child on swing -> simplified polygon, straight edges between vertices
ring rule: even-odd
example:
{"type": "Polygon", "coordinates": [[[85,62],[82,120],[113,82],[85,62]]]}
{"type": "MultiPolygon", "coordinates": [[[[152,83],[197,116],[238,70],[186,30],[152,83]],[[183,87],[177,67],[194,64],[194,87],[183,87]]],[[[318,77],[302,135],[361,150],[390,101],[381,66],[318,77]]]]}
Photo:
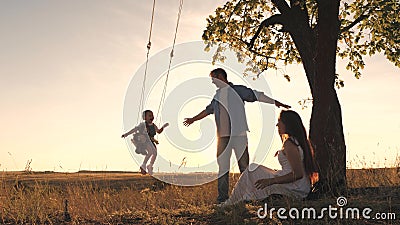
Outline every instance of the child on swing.
{"type": "Polygon", "coordinates": [[[143,163],[140,167],[140,172],[144,175],[147,173],[151,175],[153,174],[153,167],[155,160],[157,156],[157,149],[156,145],[158,142],[154,137],[157,133],[159,134],[170,124],[166,123],[159,129],[153,122],[154,118],[153,112],[150,110],[145,110],[142,115],[144,122],[133,128],[133,129],[122,135],[122,139],[134,133],[138,133],[132,140],[136,147],[136,153],[145,155],[143,163]],[[139,135],[142,133],[147,132],[147,135],[139,135]],[[150,162],[147,166],[147,162],[151,158],[150,162]]]}

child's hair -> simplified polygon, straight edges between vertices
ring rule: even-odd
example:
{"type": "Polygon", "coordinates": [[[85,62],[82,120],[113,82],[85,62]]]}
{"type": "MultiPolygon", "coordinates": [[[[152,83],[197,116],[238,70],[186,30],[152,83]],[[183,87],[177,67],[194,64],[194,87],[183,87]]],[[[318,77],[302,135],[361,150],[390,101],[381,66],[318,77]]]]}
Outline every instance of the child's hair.
{"type": "Polygon", "coordinates": [[[145,110],[144,112],[143,110],[142,117],[144,121],[145,119],[146,114],[152,112],[151,110],[145,110]]]}

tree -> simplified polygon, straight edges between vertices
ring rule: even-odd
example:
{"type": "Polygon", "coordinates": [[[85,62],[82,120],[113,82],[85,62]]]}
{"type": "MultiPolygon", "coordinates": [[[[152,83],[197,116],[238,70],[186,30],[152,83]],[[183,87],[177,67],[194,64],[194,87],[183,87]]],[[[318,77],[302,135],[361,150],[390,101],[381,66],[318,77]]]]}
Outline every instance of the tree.
{"type": "MultiPolygon", "coordinates": [[[[399,3],[394,0],[355,0],[351,1],[325,0],[231,0],[221,7],[217,8],[214,15],[209,16],[207,27],[203,34],[203,39],[207,45],[206,50],[211,46],[218,45],[217,51],[214,56],[214,60],[224,60],[223,51],[228,47],[236,52],[239,62],[248,63],[247,71],[260,72],[270,69],[276,69],[280,66],[295,63],[302,63],[308,82],[313,99],[312,113],[310,124],[310,139],[314,147],[320,176],[321,192],[337,195],[346,193],[346,148],[343,131],[341,108],[335,88],[343,87],[343,83],[336,71],[336,56],[342,57],[347,60],[347,69],[352,71],[358,79],[361,75],[361,71],[364,67],[363,56],[383,52],[386,58],[400,68],[400,28],[399,3]],[[249,56],[247,62],[244,56],[249,56]]],[[[290,76],[284,75],[290,82],[290,76]]]]}

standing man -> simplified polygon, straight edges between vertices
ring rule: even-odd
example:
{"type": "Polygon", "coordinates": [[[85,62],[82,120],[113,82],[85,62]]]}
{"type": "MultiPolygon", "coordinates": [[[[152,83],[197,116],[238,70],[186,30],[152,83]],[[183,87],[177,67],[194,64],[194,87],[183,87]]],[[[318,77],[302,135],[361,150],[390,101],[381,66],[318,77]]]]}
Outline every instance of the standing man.
{"type": "Polygon", "coordinates": [[[217,161],[219,169],[218,176],[218,194],[217,203],[221,203],[228,199],[229,183],[230,157],[234,149],[238,164],[241,173],[249,166],[249,159],[247,135],[248,128],[244,105],[244,101],[251,102],[257,101],[272,104],[278,107],[290,108],[290,106],[286,105],[267,96],[262,92],[255,91],[242,85],[235,85],[227,80],[227,73],[223,68],[218,68],[211,71],[210,75],[212,82],[218,88],[210,104],[201,112],[197,115],[191,118],[185,118],[184,125],[189,126],[194,122],[202,119],[210,114],[214,114],[217,130],[217,161]]]}

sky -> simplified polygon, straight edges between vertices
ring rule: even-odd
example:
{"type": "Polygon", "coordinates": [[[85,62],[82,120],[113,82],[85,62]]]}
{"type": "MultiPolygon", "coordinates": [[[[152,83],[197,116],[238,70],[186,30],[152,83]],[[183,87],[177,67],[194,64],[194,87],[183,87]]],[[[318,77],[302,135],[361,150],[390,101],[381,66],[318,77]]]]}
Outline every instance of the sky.
{"type": "MultiPolygon", "coordinates": [[[[152,6],[152,1],[140,1],[124,0],[114,1],[98,0],[64,1],[40,0],[30,1],[15,0],[0,2],[0,102],[1,106],[0,161],[0,171],[23,170],[28,160],[32,160],[30,165],[33,170],[43,171],[47,170],[67,172],[82,170],[113,170],[136,171],[138,167],[132,157],[125,142],[120,136],[126,129],[123,124],[124,98],[133,75],[145,61],[152,6]]],[[[393,166],[400,155],[400,146],[396,141],[400,133],[400,109],[399,100],[400,70],[381,55],[366,58],[366,66],[360,79],[356,79],[350,72],[346,71],[344,62],[338,59],[337,70],[345,82],[345,87],[338,90],[343,116],[344,133],[346,137],[348,168],[393,166]]],[[[279,71],[271,71],[264,74],[274,98],[291,105],[300,114],[307,129],[311,111],[310,107],[303,110],[297,102],[310,96],[302,65],[293,65],[282,69],[293,78],[289,84],[279,71]]],[[[184,2],[177,38],[177,44],[201,39],[202,33],[206,26],[206,17],[226,1],[205,0],[201,1],[188,0],[184,2]]],[[[152,36],[151,56],[172,45],[179,1],[157,1],[152,36]]],[[[277,166],[276,159],[269,155],[265,165],[277,166]]],[[[271,149],[279,148],[279,139],[275,136],[271,149]]],[[[192,113],[200,112],[204,106],[194,107],[192,113]]],[[[183,121],[184,114],[179,119],[183,121]]]]}

